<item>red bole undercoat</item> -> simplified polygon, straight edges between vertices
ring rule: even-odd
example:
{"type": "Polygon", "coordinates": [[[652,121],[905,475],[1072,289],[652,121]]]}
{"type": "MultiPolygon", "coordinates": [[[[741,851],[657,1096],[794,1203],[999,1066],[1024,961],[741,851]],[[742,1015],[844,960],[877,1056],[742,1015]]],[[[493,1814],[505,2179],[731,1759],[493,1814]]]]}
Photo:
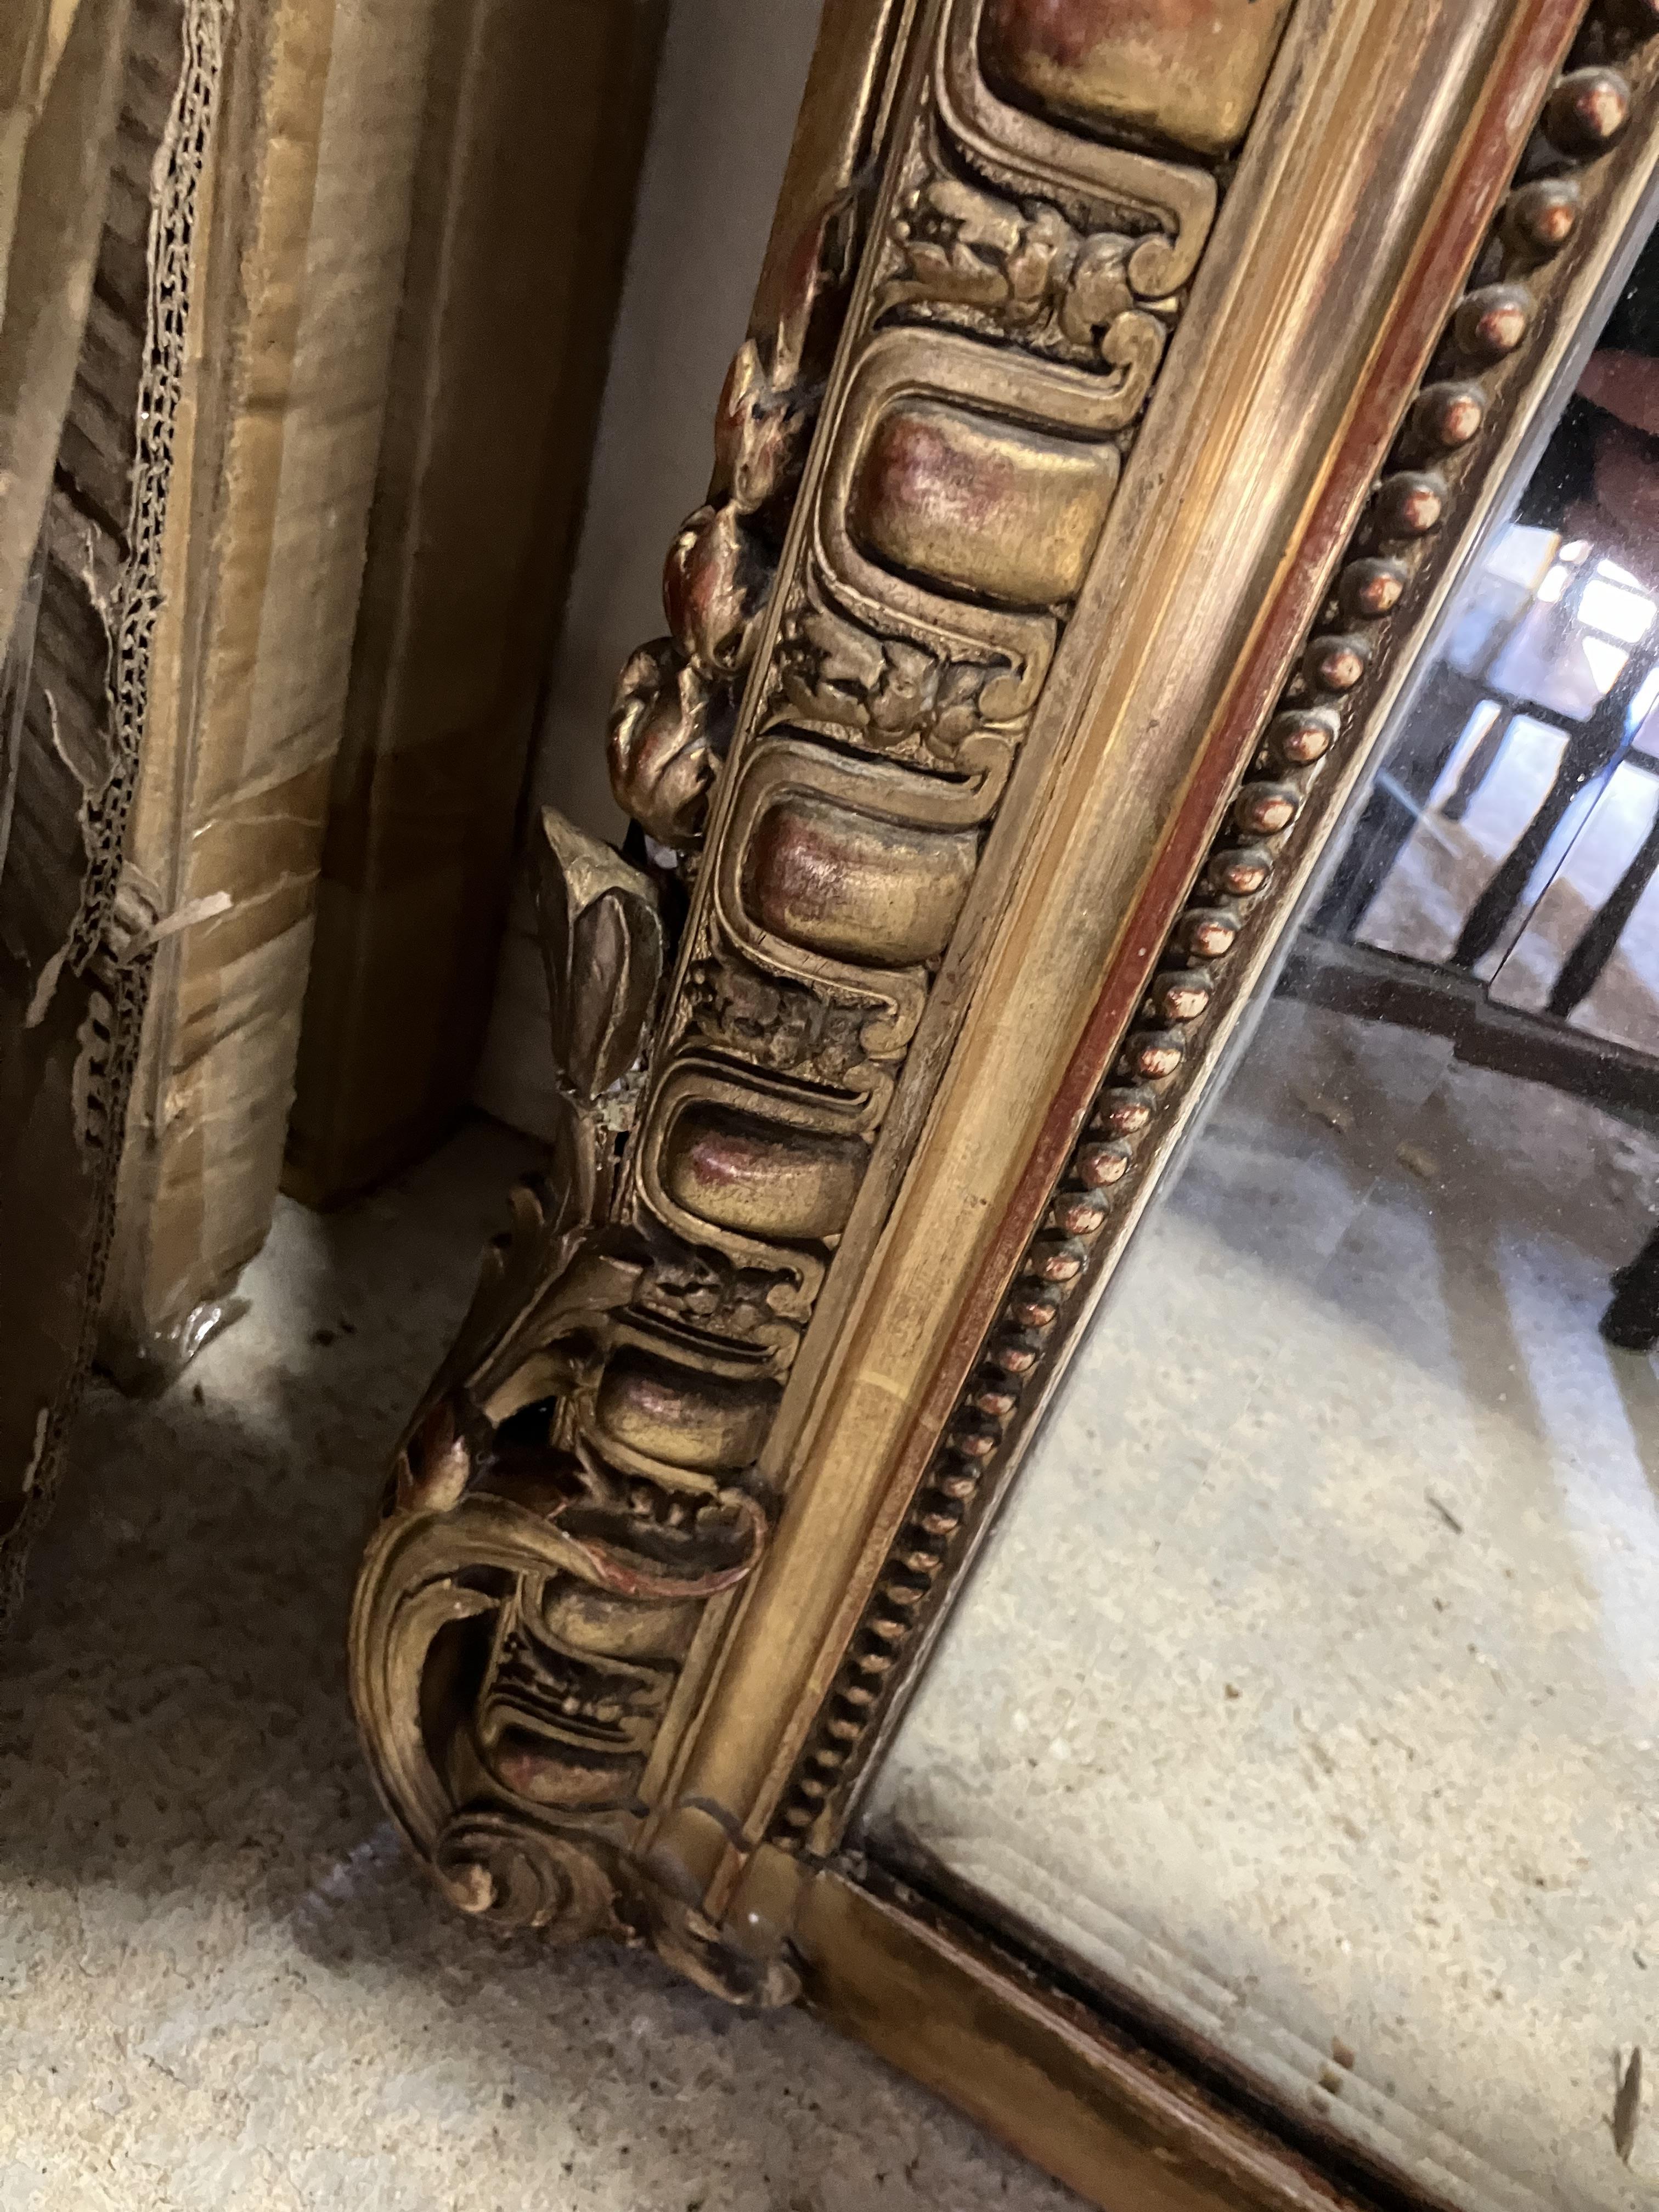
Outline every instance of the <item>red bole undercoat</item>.
{"type": "Polygon", "coordinates": [[[1443,326],[1449,301],[1485,234],[1523,146],[1544,86],[1561,59],[1581,14],[1577,0],[1543,0],[1503,58],[1486,111],[1504,117],[1507,128],[1474,130],[1446,192],[1447,219],[1427,234],[1407,279],[1285,583],[1242,661],[1224,707],[1133,907],[1103,988],[919,1404],[896,1468],[896,1492],[905,1494],[920,1479],[1024,1252],[1042,1218],[1096,1092],[1099,1090],[1278,690],[1443,326]]]}

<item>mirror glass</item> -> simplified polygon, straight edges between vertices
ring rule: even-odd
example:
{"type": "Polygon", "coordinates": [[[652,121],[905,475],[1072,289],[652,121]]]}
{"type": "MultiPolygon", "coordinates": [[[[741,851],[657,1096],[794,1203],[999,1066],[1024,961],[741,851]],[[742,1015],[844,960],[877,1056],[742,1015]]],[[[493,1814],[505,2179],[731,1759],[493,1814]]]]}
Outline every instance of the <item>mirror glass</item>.
{"type": "Polygon", "coordinates": [[[1472,2207],[1637,2207],[1659,2185],[1659,2112],[1647,2112],[1638,2051],[1659,2043],[1659,254],[1645,250],[1516,508],[1468,578],[1253,1036],[1096,1316],[866,1802],[861,1841],[891,1868],[1010,1931],[1146,2028],[1439,2200],[1472,2207]]]}

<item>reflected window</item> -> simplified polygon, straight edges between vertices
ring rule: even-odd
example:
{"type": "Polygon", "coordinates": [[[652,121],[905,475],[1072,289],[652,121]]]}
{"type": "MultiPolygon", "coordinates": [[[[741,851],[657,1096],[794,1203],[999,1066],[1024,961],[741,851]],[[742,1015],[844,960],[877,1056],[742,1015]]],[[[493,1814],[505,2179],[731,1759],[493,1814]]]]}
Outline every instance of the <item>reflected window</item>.
{"type": "MultiPolygon", "coordinates": [[[[1490,1003],[1549,1014],[1589,1036],[1647,1051],[1659,1031],[1659,255],[1650,244],[1608,323],[1519,508],[1462,591],[1441,653],[1425,678],[1405,731],[1396,738],[1314,928],[1321,937],[1470,976],[1490,1003]]],[[[1366,974],[1373,994],[1387,980],[1374,966],[1366,974]]]]}

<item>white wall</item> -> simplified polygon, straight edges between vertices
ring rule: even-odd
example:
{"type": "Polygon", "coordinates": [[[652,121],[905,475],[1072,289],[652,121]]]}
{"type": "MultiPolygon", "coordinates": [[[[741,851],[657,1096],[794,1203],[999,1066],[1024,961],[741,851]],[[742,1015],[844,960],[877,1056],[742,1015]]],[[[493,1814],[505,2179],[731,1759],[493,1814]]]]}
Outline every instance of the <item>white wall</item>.
{"type": "MultiPolygon", "coordinates": [[[[711,469],[711,416],[729,361],[743,335],[817,29],[820,0],[674,0],[641,179],[636,225],[602,410],[587,508],[530,784],[532,803],[553,802],[587,829],[619,837],[623,824],[606,781],[603,740],[616,673],[634,647],[665,628],[660,602],[660,563],[681,520],[702,500],[711,469]]],[[[551,1076],[543,982],[526,897],[520,896],[504,951],[491,1032],[474,1092],[481,1106],[520,1127],[544,1132],[550,1125],[551,1076]]]]}

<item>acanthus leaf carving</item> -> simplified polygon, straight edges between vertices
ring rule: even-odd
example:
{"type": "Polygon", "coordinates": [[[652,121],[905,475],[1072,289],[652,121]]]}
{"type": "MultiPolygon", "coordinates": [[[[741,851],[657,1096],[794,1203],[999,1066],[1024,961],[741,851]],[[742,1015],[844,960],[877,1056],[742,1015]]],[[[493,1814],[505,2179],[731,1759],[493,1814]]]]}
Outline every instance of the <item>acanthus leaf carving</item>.
{"type": "Polygon", "coordinates": [[[735,502],[705,505],[686,520],[671,548],[664,570],[664,603],[671,632],[679,651],[709,684],[732,684],[752,661],[757,628],[770,593],[775,563],[735,502]]]}
{"type": "Polygon", "coordinates": [[[664,606],[671,635],[637,650],[621,672],[610,720],[608,757],[611,787],[619,805],[659,844],[688,856],[701,844],[710,793],[773,586],[782,534],[822,398],[837,307],[850,277],[857,240],[857,200],[842,193],[808,227],[790,262],[776,326],[766,338],[746,338],[728,371],[716,412],[714,468],[708,501],[686,520],[671,547],[664,569],[664,606]]]}
{"type": "Polygon", "coordinates": [[[732,505],[741,514],[757,514],[792,494],[798,482],[813,412],[811,396],[790,381],[780,392],[763,364],[759,347],[752,338],[745,341],[732,361],[720,397],[715,422],[715,470],[711,489],[711,503],[732,505]]]}
{"type": "Polygon", "coordinates": [[[864,1006],[843,1005],[756,970],[729,955],[694,962],[685,978],[683,998],[691,1024],[700,1036],[762,1067],[867,1096],[889,1077],[881,1076],[880,1063],[897,1057],[896,1048],[884,1042],[879,1032],[886,1024],[864,1006]]]}
{"type": "Polygon", "coordinates": [[[799,1326],[781,1316],[780,1302],[787,1303],[792,1285],[787,1274],[738,1265],[718,1249],[696,1249],[677,1244],[654,1256],[634,1299],[641,1312],[659,1314],[678,1326],[720,1339],[750,1342],[770,1353],[781,1370],[792,1360],[799,1341],[799,1326]]]}
{"type": "Polygon", "coordinates": [[[883,313],[907,310],[1007,334],[1057,357],[1117,369],[1123,408],[1132,414],[1149,387],[1165,342],[1165,325],[1135,296],[1127,271],[1137,239],[1112,230],[1081,231],[1050,201],[1012,201],[950,173],[934,173],[914,187],[895,216],[891,234],[902,266],[884,281],[879,295],[883,313]]]}
{"type": "Polygon", "coordinates": [[[701,839],[718,759],[714,736],[714,687],[670,638],[641,647],[628,659],[618,678],[606,739],[610,781],[617,803],[659,844],[682,853],[695,849],[701,839]]]}
{"type": "Polygon", "coordinates": [[[878,635],[840,611],[814,582],[787,623],[778,659],[779,687],[783,701],[802,716],[832,722],[855,732],[874,750],[970,772],[988,762],[973,741],[994,726],[1000,745],[1018,735],[1018,722],[993,725],[989,710],[1009,672],[1006,662],[963,660],[897,635],[878,635]]]}
{"type": "Polygon", "coordinates": [[[566,1091],[582,1106],[593,1106],[635,1070],[651,1030],[664,963],[664,936],[654,885],[606,844],[580,830],[550,805],[540,811],[535,854],[536,890],[556,1057],[566,1091]]]}

